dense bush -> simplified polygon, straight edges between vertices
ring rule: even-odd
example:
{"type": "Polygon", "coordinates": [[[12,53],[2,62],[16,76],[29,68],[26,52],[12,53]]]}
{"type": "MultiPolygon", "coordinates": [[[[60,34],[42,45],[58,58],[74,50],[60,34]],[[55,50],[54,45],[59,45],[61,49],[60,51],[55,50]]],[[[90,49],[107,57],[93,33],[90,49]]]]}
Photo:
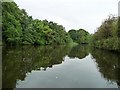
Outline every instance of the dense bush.
{"type": "Polygon", "coordinates": [[[120,51],[120,44],[119,40],[120,42],[119,33],[120,31],[119,30],[120,22],[118,18],[113,16],[109,16],[109,18],[105,20],[95,33],[92,38],[93,40],[92,39],[93,42],[92,43],[94,46],[95,47],[103,49],[111,50],[120,51]]]}

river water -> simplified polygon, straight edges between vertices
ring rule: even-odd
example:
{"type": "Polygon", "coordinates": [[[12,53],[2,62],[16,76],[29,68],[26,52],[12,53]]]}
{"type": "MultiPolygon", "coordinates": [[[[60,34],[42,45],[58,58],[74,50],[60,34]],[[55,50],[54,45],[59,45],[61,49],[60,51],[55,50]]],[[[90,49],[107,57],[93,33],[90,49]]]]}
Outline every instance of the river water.
{"type": "Polygon", "coordinates": [[[119,73],[120,67],[118,63],[120,62],[120,55],[117,53],[103,50],[90,48],[88,45],[79,45],[75,46],[31,46],[3,47],[2,52],[2,87],[5,88],[118,88],[120,84],[120,76],[119,78],[120,73],[120,71],[119,73]]]}

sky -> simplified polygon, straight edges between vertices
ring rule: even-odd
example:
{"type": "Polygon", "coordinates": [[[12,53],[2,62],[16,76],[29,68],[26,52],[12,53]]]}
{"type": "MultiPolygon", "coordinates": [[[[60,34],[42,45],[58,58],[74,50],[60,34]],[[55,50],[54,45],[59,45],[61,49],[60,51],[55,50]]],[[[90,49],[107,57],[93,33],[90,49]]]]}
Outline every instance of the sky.
{"type": "Polygon", "coordinates": [[[14,0],[21,9],[25,9],[28,14],[29,15],[33,17],[34,19],[38,19],[42,20],[47,19],[48,21],[52,21],[58,23],[59,25],[63,25],[65,27],[66,31],[69,31],[71,29],[75,29],[77,30],[82,28],[83,29],[84,29],[90,33],[94,33],[101,24],[108,16],[108,15],[112,14],[117,16],[118,14],[118,4],[119,0],[14,0]]]}

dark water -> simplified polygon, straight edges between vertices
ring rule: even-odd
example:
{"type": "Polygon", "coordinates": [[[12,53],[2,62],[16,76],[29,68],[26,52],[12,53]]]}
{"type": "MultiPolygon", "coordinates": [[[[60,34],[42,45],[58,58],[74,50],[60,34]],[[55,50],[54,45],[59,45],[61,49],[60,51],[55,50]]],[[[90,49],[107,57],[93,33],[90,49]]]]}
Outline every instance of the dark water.
{"type": "Polygon", "coordinates": [[[92,49],[86,45],[79,45],[74,47],[68,46],[32,46],[12,47],[3,47],[2,58],[2,87],[5,88],[118,88],[120,84],[120,80],[119,73],[120,68],[118,63],[120,62],[120,55],[116,53],[110,52],[104,50],[92,49]]]}

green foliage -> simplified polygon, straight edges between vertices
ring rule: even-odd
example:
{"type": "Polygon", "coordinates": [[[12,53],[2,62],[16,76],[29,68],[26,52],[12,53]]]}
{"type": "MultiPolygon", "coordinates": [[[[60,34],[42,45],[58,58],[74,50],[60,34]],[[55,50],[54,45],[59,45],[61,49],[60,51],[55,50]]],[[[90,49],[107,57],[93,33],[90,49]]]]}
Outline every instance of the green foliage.
{"type": "Polygon", "coordinates": [[[30,16],[28,16],[27,12],[23,9],[19,9],[17,5],[13,2],[3,2],[2,5],[2,16],[3,22],[2,20],[3,29],[2,27],[3,33],[3,42],[5,42],[7,44],[31,44],[40,45],[57,44],[63,44],[70,43],[72,41],[69,35],[65,30],[65,28],[61,25],[57,25],[59,24],[50,21],[49,23],[47,20],[43,20],[43,21],[37,19],[33,20],[34,19],[30,16]]]}
{"type": "Polygon", "coordinates": [[[109,16],[109,18],[104,21],[100,27],[99,26],[97,33],[96,31],[92,38],[92,41],[94,42],[92,42],[94,46],[95,47],[103,49],[111,50],[120,51],[120,47],[119,40],[120,42],[119,33],[119,29],[118,27],[117,29],[117,24],[119,28],[119,21],[118,18],[117,18],[113,16],[109,16]]]}
{"type": "Polygon", "coordinates": [[[94,35],[95,39],[99,39],[97,40],[101,39],[105,39],[116,36],[117,26],[117,18],[113,17],[114,16],[109,16],[109,18],[105,20],[102,24],[98,29],[98,30],[94,35]]]}
{"type": "Polygon", "coordinates": [[[73,29],[68,32],[73,40],[75,42],[81,44],[88,44],[90,39],[90,34],[86,31],[83,29],[75,30],[73,29]]]}
{"type": "Polygon", "coordinates": [[[95,47],[104,49],[113,50],[118,50],[119,49],[118,44],[118,42],[119,40],[115,38],[107,38],[109,39],[104,39],[96,41],[95,44],[96,46],[95,47]]]}
{"type": "Polygon", "coordinates": [[[14,2],[12,3],[11,3],[6,2],[2,3],[2,29],[3,33],[2,31],[3,35],[3,38],[4,42],[14,44],[18,44],[22,42],[22,37],[21,39],[22,34],[22,30],[20,22],[21,18],[21,13],[19,12],[21,12],[18,8],[16,4],[14,2]]]}

